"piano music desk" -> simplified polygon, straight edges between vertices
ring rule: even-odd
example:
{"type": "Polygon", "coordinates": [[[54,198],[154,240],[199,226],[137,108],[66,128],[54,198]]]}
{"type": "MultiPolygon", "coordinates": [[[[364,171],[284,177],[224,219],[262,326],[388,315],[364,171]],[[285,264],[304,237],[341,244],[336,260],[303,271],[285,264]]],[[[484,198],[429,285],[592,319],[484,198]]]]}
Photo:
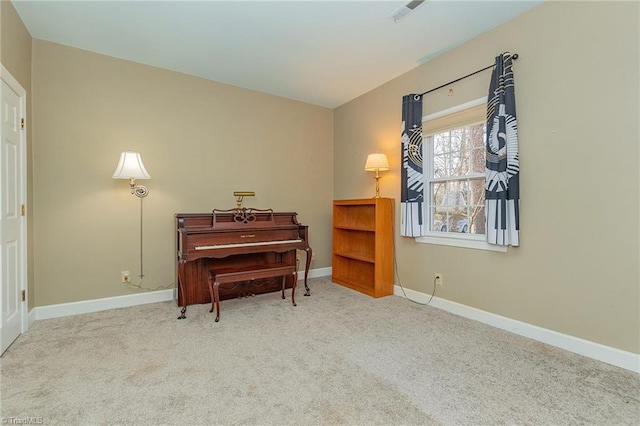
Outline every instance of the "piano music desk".
{"type": "Polygon", "coordinates": [[[297,272],[295,267],[282,263],[263,265],[258,269],[254,266],[248,266],[237,268],[222,268],[210,270],[208,282],[212,301],[210,312],[213,312],[215,304],[216,314],[215,322],[218,322],[220,317],[219,296],[218,288],[220,284],[248,281],[267,278],[282,277],[282,299],[285,299],[285,287],[287,275],[293,275],[293,283],[291,296],[293,306],[297,306],[295,302],[295,293],[297,278],[297,272]]]}

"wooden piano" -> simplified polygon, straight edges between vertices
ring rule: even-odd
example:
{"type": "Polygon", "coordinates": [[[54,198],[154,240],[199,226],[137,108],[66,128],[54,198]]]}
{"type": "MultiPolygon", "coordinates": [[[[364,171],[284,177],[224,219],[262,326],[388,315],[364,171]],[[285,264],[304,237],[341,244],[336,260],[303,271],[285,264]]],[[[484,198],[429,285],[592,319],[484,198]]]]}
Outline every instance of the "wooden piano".
{"type": "MultiPolygon", "coordinates": [[[[258,269],[273,264],[285,264],[297,267],[297,250],[305,250],[306,260],[304,280],[305,296],[310,296],[307,280],[312,255],[312,251],[308,241],[308,227],[297,222],[297,213],[247,208],[239,208],[228,210],[213,209],[212,213],[176,213],[178,305],[182,307],[180,319],[185,317],[187,306],[193,304],[212,303],[208,287],[209,271],[218,268],[245,268],[254,266],[258,269]]],[[[220,287],[220,299],[225,299],[282,290],[282,279],[257,279],[251,281],[236,283],[232,286],[220,287]]],[[[294,276],[288,276],[286,284],[287,289],[292,287],[294,276]]]]}

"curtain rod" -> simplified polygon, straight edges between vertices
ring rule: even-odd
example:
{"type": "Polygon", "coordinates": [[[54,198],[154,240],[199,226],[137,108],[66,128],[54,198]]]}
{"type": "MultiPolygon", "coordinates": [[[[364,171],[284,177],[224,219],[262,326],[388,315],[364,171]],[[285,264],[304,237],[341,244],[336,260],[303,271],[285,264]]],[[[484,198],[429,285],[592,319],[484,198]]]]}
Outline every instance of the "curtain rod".
{"type": "MultiPolygon", "coordinates": [[[[481,72],[489,69],[493,67],[495,65],[491,65],[486,67],[466,75],[437,87],[429,90],[418,95],[418,96],[422,96],[440,89],[454,83],[467,78],[481,72]]],[[[511,58],[515,60],[520,56],[516,53],[512,55],[511,54],[511,58]]]]}

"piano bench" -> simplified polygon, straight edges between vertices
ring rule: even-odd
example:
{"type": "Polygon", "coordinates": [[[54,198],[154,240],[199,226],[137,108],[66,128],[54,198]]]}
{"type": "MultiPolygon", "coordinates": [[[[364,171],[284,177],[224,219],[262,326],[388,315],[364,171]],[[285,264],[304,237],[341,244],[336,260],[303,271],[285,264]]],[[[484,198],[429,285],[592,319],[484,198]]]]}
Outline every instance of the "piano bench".
{"type": "Polygon", "coordinates": [[[293,306],[297,306],[295,302],[295,292],[297,280],[297,271],[295,266],[291,266],[284,263],[273,263],[275,264],[255,265],[235,268],[231,267],[210,269],[208,283],[212,302],[210,312],[213,312],[215,305],[216,313],[215,322],[218,322],[220,317],[219,296],[218,286],[222,284],[268,278],[282,277],[282,299],[285,299],[285,292],[286,276],[293,275],[292,295],[291,296],[293,306]]]}

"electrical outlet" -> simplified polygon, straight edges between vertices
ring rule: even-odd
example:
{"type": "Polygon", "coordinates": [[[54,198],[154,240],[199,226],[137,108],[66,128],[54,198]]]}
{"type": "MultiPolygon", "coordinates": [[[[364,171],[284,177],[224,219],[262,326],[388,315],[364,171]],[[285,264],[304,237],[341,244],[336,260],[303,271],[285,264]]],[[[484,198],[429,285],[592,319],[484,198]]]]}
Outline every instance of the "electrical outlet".
{"type": "Polygon", "coordinates": [[[124,283],[128,283],[130,280],[130,272],[128,271],[122,271],[121,274],[121,282],[124,283]]]}
{"type": "Polygon", "coordinates": [[[435,285],[439,286],[443,286],[443,274],[441,273],[435,273],[434,277],[435,283],[435,285]]]}

